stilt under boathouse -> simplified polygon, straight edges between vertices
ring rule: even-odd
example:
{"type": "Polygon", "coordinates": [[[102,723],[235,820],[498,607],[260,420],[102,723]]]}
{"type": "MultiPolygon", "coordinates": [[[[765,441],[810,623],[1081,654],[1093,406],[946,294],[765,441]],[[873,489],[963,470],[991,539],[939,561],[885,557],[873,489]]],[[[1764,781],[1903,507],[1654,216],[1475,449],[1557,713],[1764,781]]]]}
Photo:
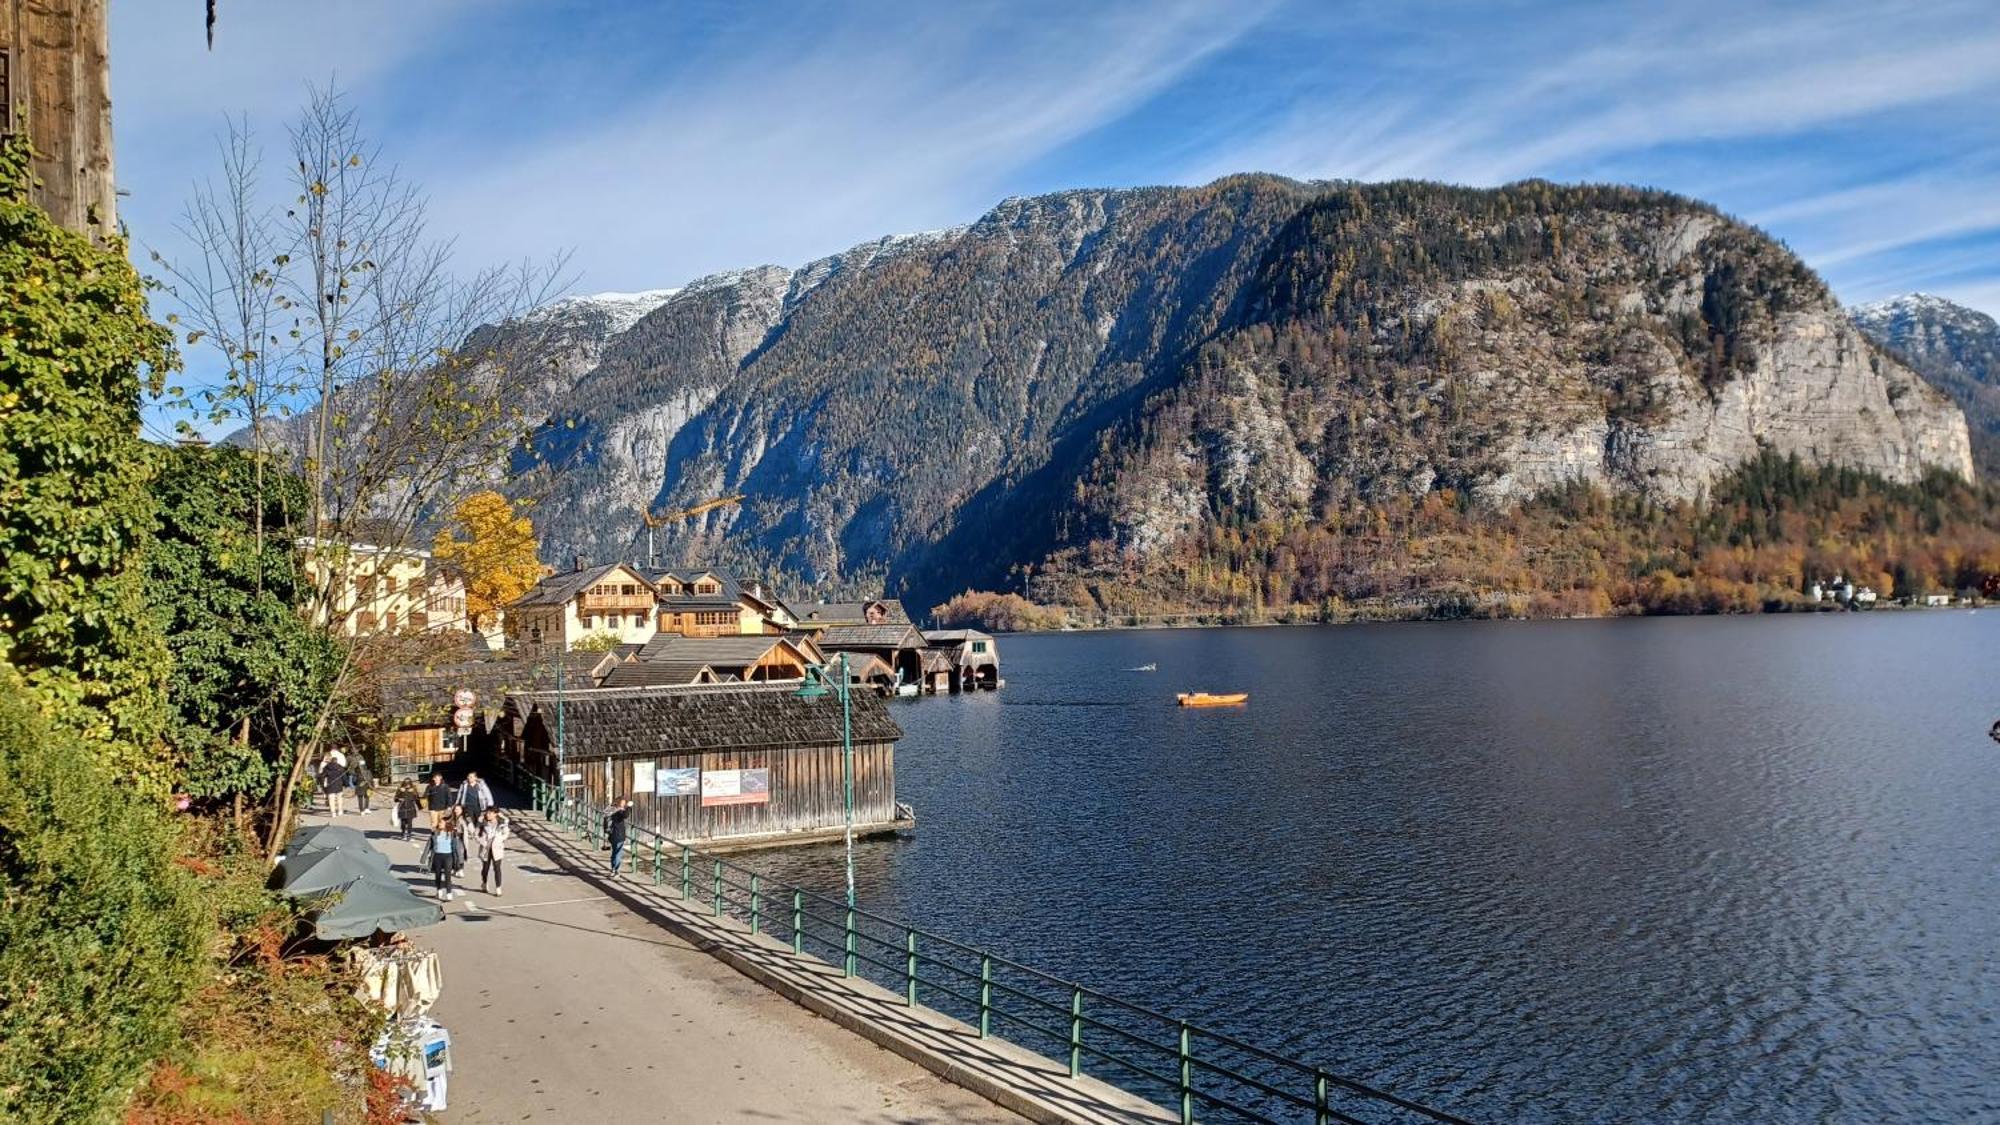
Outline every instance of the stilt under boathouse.
{"type": "MultiPolygon", "coordinates": [[[[711,851],[821,842],[842,837],[845,823],[841,702],[835,697],[801,698],[795,682],[592,689],[566,692],[561,697],[563,744],[560,767],[570,792],[605,808],[624,796],[633,801],[632,823],[711,851]]],[[[855,829],[858,836],[886,835],[915,827],[912,813],[895,799],[894,748],[902,733],[880,697],[857,691],[851,697],[855,829]]],[[[548,690],[509,694],[501,724],[502,754],[545,781],[557,779],[557,694],[548,690]]]]}

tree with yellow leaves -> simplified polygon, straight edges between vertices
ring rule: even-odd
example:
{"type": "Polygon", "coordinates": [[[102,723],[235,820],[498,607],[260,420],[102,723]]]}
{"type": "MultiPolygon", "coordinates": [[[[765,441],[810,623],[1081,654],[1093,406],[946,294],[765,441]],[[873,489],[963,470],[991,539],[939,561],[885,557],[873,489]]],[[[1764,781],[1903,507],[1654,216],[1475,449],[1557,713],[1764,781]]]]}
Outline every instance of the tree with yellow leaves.
{"type": "Polygon", "coordinates": [[[455,565],[463,573],[467,594],[466,612],[473,630],[480,631],[482,622],[532,587],[546,571],[538,556],[538,543],[529,517],[515,514],[511,502],[497,491],[485,490],[466,497],[455,509],[454,526],[438,532],[432,551],[438,561],[455,565]],[[454,532],[463,532],[462,541],[454,532]]]}

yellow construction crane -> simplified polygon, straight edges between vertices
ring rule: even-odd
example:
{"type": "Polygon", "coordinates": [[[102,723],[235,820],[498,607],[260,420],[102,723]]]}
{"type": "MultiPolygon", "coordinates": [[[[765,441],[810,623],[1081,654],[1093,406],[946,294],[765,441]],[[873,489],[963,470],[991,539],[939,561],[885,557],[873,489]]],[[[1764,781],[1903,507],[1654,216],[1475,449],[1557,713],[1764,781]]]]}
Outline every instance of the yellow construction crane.
{"type": "Polygon", "coordinates": [[[646,527],[648,543],[647,564],[651,565],[656,561],[654,535],[655,528],[677,523],[725,507],[740,504],[744,498],[742,494],[735,494],[705,501],[683,509],[669,512],[655,512],[642,509],[642,521],[646,527]]]}

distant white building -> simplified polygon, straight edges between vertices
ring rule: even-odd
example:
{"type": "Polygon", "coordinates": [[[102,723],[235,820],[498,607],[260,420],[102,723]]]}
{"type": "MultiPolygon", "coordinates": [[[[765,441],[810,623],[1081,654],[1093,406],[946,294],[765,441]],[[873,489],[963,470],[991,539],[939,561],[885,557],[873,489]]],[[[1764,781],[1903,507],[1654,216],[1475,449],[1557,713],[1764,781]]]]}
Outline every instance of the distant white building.
{"type": "Polygon", "coordinates": [[[1928,607],[1948,607],[1952,601],[1952,596],[1948,594],[1933,593],[1924,595],[1923,604],[1928,607]]]}

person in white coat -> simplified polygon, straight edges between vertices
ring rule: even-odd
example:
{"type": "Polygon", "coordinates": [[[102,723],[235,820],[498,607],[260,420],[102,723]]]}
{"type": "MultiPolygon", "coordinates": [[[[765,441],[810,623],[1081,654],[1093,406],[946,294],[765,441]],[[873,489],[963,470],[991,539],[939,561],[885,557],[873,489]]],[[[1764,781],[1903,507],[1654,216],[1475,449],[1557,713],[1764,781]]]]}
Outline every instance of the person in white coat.
{"type": "Polygon", "coordinates": [[[489,807],[483,813],[477,827],[477,841],[481,863],[482,892],[489,892],[496,897],[504,897],[502,885],[505,844],[510,834],[509,822],[499,809],[489,807]]]}

